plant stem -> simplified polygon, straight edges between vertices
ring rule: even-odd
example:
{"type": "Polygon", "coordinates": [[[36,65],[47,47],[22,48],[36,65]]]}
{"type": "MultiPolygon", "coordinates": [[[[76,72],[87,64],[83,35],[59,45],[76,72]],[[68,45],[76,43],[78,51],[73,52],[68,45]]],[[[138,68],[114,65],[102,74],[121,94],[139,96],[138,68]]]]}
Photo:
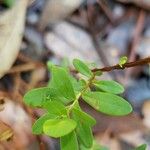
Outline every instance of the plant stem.
{"type": "MultiPolygon", "coordinates": [[[[132,68],[130,67],[140,66],[148,64],[150,64],[150,57],[149,57],[135,61],[126,63],[123,65],[122,66],[122,67],[118,64],[115,65],[102,68],[96,68],[91,70],[93,73],[98,71],[107,72],[115,70],[122,70],[126,68],[132,68]]],[[[75,70],[72,70],[73,73],[79,73],[75,70]]]]}
{"type": "Polygon", "coordinates": [[[68,114],[68,118],[70,115],[70,113],[76,104],[79,100],[82,95],[90,86],[92,82],[95,78],[95,77],[94,73],[93,75],[88,81],[84,88],[85,89],[81,89],[83,90],[76,96],[76,98],[73,103],[69,106],[67,114],[68,114]]]}
{"type": "Polygon", "coordinates": [[[126,63],[123,65],[121,66],[123,66],[122,68],[119,64],[112,66],[105,67],[103,68],[99,68],[101,69],[97,68],[93,69],[92,72],[100,71],[105,72],[109,72],[110,71],[122,69],[129,68],[137,66],[140,66],[145,65],[150,63],[150,57],[146,57],[148,58],[138,60],[133,62],[126,63]]]}

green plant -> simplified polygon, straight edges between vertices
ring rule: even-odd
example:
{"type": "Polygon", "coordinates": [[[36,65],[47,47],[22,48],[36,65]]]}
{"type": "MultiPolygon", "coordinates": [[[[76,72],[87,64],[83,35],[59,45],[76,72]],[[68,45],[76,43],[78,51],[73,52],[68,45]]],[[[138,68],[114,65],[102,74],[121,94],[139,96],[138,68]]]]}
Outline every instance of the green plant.
{"type": "MultiPolygon", "coordinates": [[[[94,141],[94,140],[91,128],[96,124],[96,120],[91,116],[82,110],[78,101],[82,100],[98,111],[108,115],[117,116],[121,116],[129,114],[132,110],[131,105],[124,99],[118,95],[124,92],[123,86],[118,83],[114,81],[98,80],[97,76],[103,75],[100,69],[91,70],[85,63],[78,59],[74,59],[73,64],[77,72],[78,72],[84,76],[78,80],[71,75],[66,67],[61,67],[53,65],[49,62],[48,64],[52,77],[48,86],[49,87],[45,87],[34,89],[26,93],[24,97],[24,102],[28,105],[32,107],[42,108],[47,112],[42,116],[33,124],[32,131],[35,134],[45,134],[51,137],[56,138],[60,138],[60,144],[62,150],[79,150],[77,149],[86,150],[102,150],[102,146],[98,148],[94,141]]],[[[123,63],[120,67],[120,70],[122,67],[123,63]]]]}
{"type": "Polygon", "coordinates": [[[137,150],[146,150],[147,145],[145,144],[143,144],[141,145],[134,149],[137,150]]]}
{"type": "Polygon", "coordinates": [[[1,2],[8,7],[12,7],[14,4],[16,0],[0,0],[0,2],[1,2]]]}
{"type": "Polygon", "coordinates": [[[126,56],[122,56],[119,60],[119,65],[122,69],[123,67],[123,65],[127,62],[128,58],[126,56]]]}

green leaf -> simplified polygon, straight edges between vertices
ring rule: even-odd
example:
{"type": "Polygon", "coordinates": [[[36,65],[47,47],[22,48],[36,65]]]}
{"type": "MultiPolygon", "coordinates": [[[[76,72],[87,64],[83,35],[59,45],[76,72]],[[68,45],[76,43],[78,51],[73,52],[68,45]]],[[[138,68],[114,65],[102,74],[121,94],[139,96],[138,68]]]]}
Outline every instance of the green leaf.
{"type": "Polygon", "coordinates": [[[78,137],[79,137],[80,141],[85,147],[90,148],[92,145],[93,141],[93,137],[91,129],[91,126],[95,125],[96,122],[94,118],[92,118],[92,117],[81,110],[75,109],[73,109],[72,114],[73,119],[77,122],[76,132],[78,137]]]}
{"type": "Polygon", "coordinates": [[[43,108],[47,110],[50,114],[54,114],[59,116],[63,115],[67,115],[67,112],[65,107],[62,103],[55,101],[48,101],[43,104],[43,108]]]}
{"type": "Polygon", "coordinates": [[[24,102],[29,105],[33,107],[41,107],[43,102],[47,100],[50,100],[50,96],[49,96],[51,92],[51,89],[46,87],[41,88],[33,89],[27,92],[24,96],[24,102]]]}
{"type": "Polygon", "coordinates": [[[94,139],[93,144],[91,148],[86,148],[84,145],[80,144],[80,150],[110,150],[108,148],[100,145],[99,145],[94,139]]]}
{"type": "Polygon", "coordinates": [[[78,150],[79,148],[78,147],[78,143],[76,134],[74,131],[60,138],[60,140],[61,150],[78,150]]]}
{"type": "Polygon", "coordinates": [[[47,62],[47,67],[49,71],[51,71],[52,67],[56,65],[54,64],[50,61],[47,62]]]}
{"type": "Polygon", "coordinates": [[[124,87],[118,83],[112,80],[102,80],[100,81],[95,81],[94,84],[96,87],[105,92],[116,94],[119,94],[124,92],[124,87]]]}
{"type": "Polygon", "coordinates": [[[60,94],[66,98],[66,99],[73,100],[75,99],[75,95],[72,83],[71,83],[69,74],[61,67],[53,66],[51,70],[52,74],[52,78],[50,86],[57,90],[60,94]]]}
{"type": "Polygon", "coordinates": [[[128,58],[126,56],[122,56],[119,60],[119,66],[122,67],[123,67],[123,65],[127,62],[128,58]]]}
{"type": "Polygon", "coordinates": [[[3,0],[5,5],[8,7],[12,7],[14,4],[16,0],[3,0]]]}
{"type": "Polygon", "coordinates": [[[86,64],[80,60],[78,59],[74,59],[73,62],[73,64],[76,70],[80,72],[82,74],[88,77],[91,77],[93,74],[86,64]]]}
{"type": "Polygon", "coordinates": [[[78,122],[76,130],[77,136],[78,136],[81,143],[87,148],[91,148],[93,143],[93,136],[91,128],[84,123],[82,123],[78,122]]]}
{"type": "Polygon", "coordinates": [[[80,91],[84,89],[87,83],[86,82],[84,79],[80,79],[78,82],[78,83],[80,86],[80,91]]]}
{"type": "Polygon", "coordinates": [[[98,70],[94,72],[94,75],[99,76],[101,76],[103,74],[102,71],[98,70]]]}
{"type": "Polygon", "coordinates": [[[146,150],[147,145],[145,144],[143,144],[141,145],[134,149],[137,150],[146,150]]]}
{"type": "Polygon", "coordinates": [[[106,114],[116,116],[121,116],[129,114],[132,110],[132,108],[130,104],[125,100],[123,98],[116,95],[110,94],[111,93],[97,92],[87,92],[83,94],[82,98],[90,105],[98,111],[99,111],[106,114]]]}
{"type": "Polygon", "coordinates": [[[86,113],[81,110],[75,109],[74,107],[73,112],[73,116],[74,116],[76,121],[80,122],[84,122],[86,125],[91,126],[95,125],[96,124],[96,120],[92,117],[86,113]]]}
{"type": "Polygon", "coordinates": [[[86,85],[86,81],[84,79],[80,79],[78,82],[73,76],[70,76],[70,79],[72,83],[74,90],[76,94],[77,95],[86,85]]]}
{"type": "Polygon", "coordinates": [[[41,88],[33,89],[27,92],[24,96],[24,102],[28,105],[32,106],[33,107],[42,107],[43,103],[45,103],[47,101],[53,101],[51,100],[57,101],[61,101],[65,103],[71,102],[70,101],[65,99],[60,93],[53,88],[43,87],[41,88]]]}
{"type": "Polygon", "coordinates": [[[48,114],[46,114],[40,117],[40,118],[36,120],[32,127],[32,133],[35,134],[42,134],[43,132],[43,125],[46,120],[53,119],[57,116],[49,114],[48,114]]]}
{"type": "Polygon", "coordinates": [[[81,89],[81,86],[77,80],[78,79],[76,79],[72,76],[70,74],[70,80],[73,86],[74,90],[76,93],[77,95],[80,91],[81,89]]]}
{"type": "Polygon", "coordinates": [[[76,127],[76,125],[77,125],[75,121],[71,119],[63,118],[65,119],[51,119],[46,121],[43,126],[43,131],[46,135],[56,138],[61,137],[68,134],[73,131],[76,127]]]}
{"type": "Polygon", "coordinates": [[[70,63],[69,59],[66,57],[62,59],[61,64],[62,67],[65,68],[69,71],[69,67],[70,63]]]}

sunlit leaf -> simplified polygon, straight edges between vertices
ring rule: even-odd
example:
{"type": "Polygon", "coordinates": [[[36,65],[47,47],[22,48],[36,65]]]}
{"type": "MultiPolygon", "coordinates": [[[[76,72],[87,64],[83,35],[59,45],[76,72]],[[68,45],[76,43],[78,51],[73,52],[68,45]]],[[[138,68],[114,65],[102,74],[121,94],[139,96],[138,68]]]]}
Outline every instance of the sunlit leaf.
{"type": "Polygon", "coordinates": [[[121,116],[129,114],[132,110],[132,108],[130,104],[125,100],[123,98],[116,95],[110,94],[111,93],[97,92],[87,92],[83,94],[82,98],[90,105],[98,111],[99,111],[106,114],[116,116],[121,116]]]}
{"type": "Polygon", "coordinates": [[[137,150],[146,150],[147,145],[145,144],[143,144],[141,145],[134,149],[137,150]]]}
{"type": "Polygon", "coordinates": [[[70,63],[68,58],[66,57],[65,59],[64,57],[61,63],[61,66],[67,70],[68,71],[69,71],[69,67],[70,63]]]}
{"type": "Polygon", "coordinates": [[[3,3],[8,7],[12,7],[14,4],[16,0],[3,0],[3,3]]]}
{"type": "Polygon", "coordinates": [[[33,107],[42,107],[43,103],[45,103],[47,101],[61,101],[65,103],[70,102],[70,101],[65,99],[58,91],[53,88],[46,87],[42,87],[42,88],[33,89],[27,92],[24,96],[24,102],[28,105],[32,106],[33,107]]]}
{"type": "Polygon", "coordinates": [[[32,127],[32,133],[35,134],[42,134],[43,132],[43,125],[46,120],[52,119],[56,118],[56,116],[51,114],[46,114],[40,117],[40,118],[36,120],[32,127]]]}
{"type": "Polygon", "coordinates": [[[93,136],[92,132],[91,127],[88,126],[84,123],[82,123],[78,122],[76,130],[77,136],[78,136],[81,143],[87,148],[91,148],[93,143],[93,136]]]}
{"type": "Polygon", "coordinates": [[[60,138],[60,140],[61,150],[78,150],[79,148],[78,147],[78,143],[76,134],[74,131],[60,138]]]}
{"type": "Polygon", "coordinates": [[[115,94],[119,94],[124,92],[124,87],[120,84],[112,80],[101,80],[99,81],[95,81],[94,84],[96,87],[103,91],[115,94]]]}
{"type": "Polygon", "coordinates": [[[86,147],[89,148],[92,146],[93,141],[93,137],[91,127],[92,126],[96,123],[95,119],[90,116],[81,110],[75,109],[73,109],[72,115],[73,119],[77,122],[77,125],[76,130],[77,136],[82,144],[86,147]]]}
{"type": "Polygon", "coordinates": [[[85,63],[78,59],[74,59],[73,62],[73,64],[76,70],[80,72],[82,74],[88,77],[91,77],[93,75],[91,71],[85,63]]]}
{"type": "Polygon", "coordinates": [[[67,112],[65,107],[62,103],[55,101],[48,101],[43,104],[43,108],[47,110],[50,114],[59,115],[67,115],[67,112]]]}
{"type": "Polygon", "coordinates": [[[82,122],[89,126],[92,126],[96,124],[96,120],[92,117],[86,113],[81,110],[75,109],[73,109],[73,114],[76,120],[77,121],[82,122]]]}
{"type": "Polygon", "coordinates": [[[69,74],[61,67],[53,66],[51,70],[52,74],[52,78],[50,86],[51,86],[56,89],[59,93],[67,99],[72,100],[76,99],[75,98],[75,95],[72,83],[71,83],[69,74]]]}
{"type": "Polygon", "coordinates": [[[46,135],[56,138],[64,136],[68,134],[73,131],[76,127],[76,125],[77,125],[75,121],[71,119],[63,118],[65,119],[51,119],[46,121],[43,126],[43,130],[46,135]]]}
{"type": "Polygon", "coordinates": [[[91,148],[86,148],[84,145],[80,144],[80,150],[110,150],[106,147],[101,145],[99,145],[94,139],[93,144],[91,148]]]}

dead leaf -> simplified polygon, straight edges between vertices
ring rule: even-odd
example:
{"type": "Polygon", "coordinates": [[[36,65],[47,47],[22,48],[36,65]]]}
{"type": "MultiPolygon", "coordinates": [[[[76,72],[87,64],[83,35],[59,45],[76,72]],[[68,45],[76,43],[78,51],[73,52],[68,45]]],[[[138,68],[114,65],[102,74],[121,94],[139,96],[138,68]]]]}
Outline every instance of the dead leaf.
{"type": "Polygon", "coordinates": [[[19,51],[22,38],[23,34],[25,18],[26,8],[27,8],[28,0],[18,0],[12,9],[10,9],[0,15],[0,36],[0,64],[4,64],[0,66],[0,78],[10,69],[15,60],[17,56],[19,51]]]}
{"type": "Polygon", "coordinates": [[[6,141],[12,138],[13,134],[13,130],[6,124],[2,122],[0,122],[0,141],[3,142],[1,141],[6,141]]]}

